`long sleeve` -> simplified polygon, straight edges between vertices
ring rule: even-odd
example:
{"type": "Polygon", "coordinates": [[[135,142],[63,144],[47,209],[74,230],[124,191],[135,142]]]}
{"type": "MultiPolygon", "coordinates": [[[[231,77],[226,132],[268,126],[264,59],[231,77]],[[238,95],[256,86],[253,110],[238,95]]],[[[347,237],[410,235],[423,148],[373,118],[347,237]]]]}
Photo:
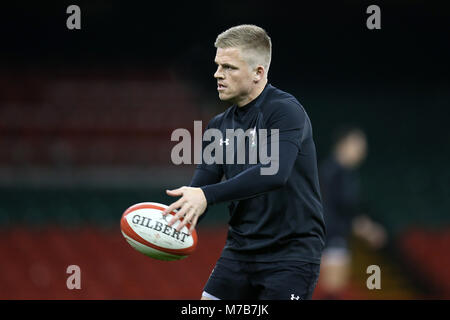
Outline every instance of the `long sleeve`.
{"type": "Polygon", "coordinates": [[[287,181],[290,175],[298,153],[298,147],[293,143],[286,141],[280,141],[279,145],[280,149],[279,151],[280,157],[278,166],[279,170],[275,175],[261,175],[260,169],[264,166],[262,164],[258,164],[251,167],[232,178],[222,182],[206,185],[201,187],[207,200],[208,205],[221,202],[235,200],[239,200],[255,196],[273,190],[283,187],[287,181]]]}
{"type": "Polygon", "coordinates": [[[220,182],[222,178],[223,173],[221,171],[211,170],[206,169],[199,167],[197,167],[192,178],[190,185],[192,187],[201,187],[206,185],[213,184],[220,182]]]}
{"type": "MultiPolygon", "coordinates": [[[[208,165],[208,164],[203,163],[198,165],[195,171],[190,183],[190,187],[201,187],[206,185],[215,184],[221,181],[223,174],[223,170],[222,165],[218,164],[212,164],[208,165]]],[[[210,207],[207,207],[203,214],[200,217],[198,223],[200,223],[205,217],[210,207]]],[[[202,151],[203,153],[206,144],[204,141],[202,151]]],[[[205,130],[209,128],[211,124],[209,124],[205,130]]]]}
{"type": "MultiPolygon", "coordinates": [[[[272,161],[277,161],[278,171],[272,175],[262,175],[260,170],[264,167],[268,167],[272,165],[271,163],[264,165],[260,163],[250,167],[237,175],[225,181],[201,187],[209,204],[227,201],[239,200],[252,197],[283,187],[286,183],[291,173],[300,150],[305,135],[304,130],[307,121],[306,114],[301,106],[291,101],[287,102],[280,102],[275,110],[269,117],[267,121],[267,130],[275,129],[279,130],[278,142],[279,150],[279,159],[272,159],[272,161]]],[[[268,149],[272,148],[271,143],[267,142],[268,149]]]]}

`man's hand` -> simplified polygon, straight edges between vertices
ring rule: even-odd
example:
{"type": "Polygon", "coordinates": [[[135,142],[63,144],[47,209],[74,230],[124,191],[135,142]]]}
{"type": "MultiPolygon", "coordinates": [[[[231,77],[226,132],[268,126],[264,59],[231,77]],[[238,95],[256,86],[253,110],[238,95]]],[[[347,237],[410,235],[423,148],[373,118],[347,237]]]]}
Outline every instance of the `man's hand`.
{"type": "Polygon", "coordinates": [[[190,233],[194,230],[199,217],[203,214],[207,206],[207,201],[205,196],[201,188],[185,187],[186,186],[173,190],[166,190],[166,193],[170,196],[183,196],[175,202],[170,205],[163,213],[163,216],[174,210],[181,208],[173,217],[168,224],[170,226],[174,224],[178,219],[180,222],[176,229],[179,232],[186,224],[190,223],[190,227],[189,231],[190,233]],[[181,217],[184,220],[180,220],[181,217]]]}
{"type": "Polygon", "coordinates": [[[354,234],[366,240],[372,248],[376,249],[380,249],[387,243],[388,239],[387,233],[384,227],[378,223],[375,222],[365,215],[361,215],[353,219],[353,230],[354,234]]]}

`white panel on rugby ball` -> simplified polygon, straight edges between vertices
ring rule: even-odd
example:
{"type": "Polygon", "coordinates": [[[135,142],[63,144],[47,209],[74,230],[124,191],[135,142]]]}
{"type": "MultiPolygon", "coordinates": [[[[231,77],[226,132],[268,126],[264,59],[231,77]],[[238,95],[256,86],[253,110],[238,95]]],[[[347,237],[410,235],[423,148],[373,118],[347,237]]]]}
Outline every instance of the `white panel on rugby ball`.
{"type": "Polygon", "coordinates": [[[178,260],[186,257],[195,250],[197,243],[197,235],[195,229],[190,235],[188,231],[189,225],[184,227],[178,232],[176,228],[180,222],[178,221],[172,226],[167,225],[175,213],[175,211],[165,216],[161,215],[163,211],[167,206],[159,203],[147,202],[134,205],[127,209],[122,216],[121,223],[122,234],[130,245],[139,252],[156,259],[163,260],[178,260]]]}

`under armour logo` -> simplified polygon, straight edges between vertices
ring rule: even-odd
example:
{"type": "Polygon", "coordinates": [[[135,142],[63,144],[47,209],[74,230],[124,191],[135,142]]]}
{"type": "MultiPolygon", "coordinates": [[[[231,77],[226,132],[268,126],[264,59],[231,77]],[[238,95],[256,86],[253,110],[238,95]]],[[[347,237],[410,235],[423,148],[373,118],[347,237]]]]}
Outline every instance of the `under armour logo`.
{"type": "Polygon", "coordinates": [[[225,146],[226,144],[228,147],[229,143],[229,139],[227,138],[224,142],[223,139],[220,139],[220,143],[221,147],[225,142],[225,146]]]}
{"type": "Polygon", "coordinates": [[[298,300],[301,298],[298,296],[293,295],[295,294],[291,294],[291,296],[290,300],[298,300]]]}

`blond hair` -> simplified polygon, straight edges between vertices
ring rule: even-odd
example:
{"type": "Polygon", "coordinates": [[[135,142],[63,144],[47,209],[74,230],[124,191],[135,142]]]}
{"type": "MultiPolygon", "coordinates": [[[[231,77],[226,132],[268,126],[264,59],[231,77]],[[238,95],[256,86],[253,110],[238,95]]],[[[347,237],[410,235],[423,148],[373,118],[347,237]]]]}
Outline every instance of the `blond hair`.
{"type": "Polygon", "coordinates": [[[270,66],[272,49],[272,44],[270,38],[264,29],[255,25],[243,24],[245,25],[240,25],[230,28],[218,35],[214,44],[216,48],[241,48],[244,58],[251,67],[256,68],[258,64],[263,66],[267,75],[270,66]]]}

